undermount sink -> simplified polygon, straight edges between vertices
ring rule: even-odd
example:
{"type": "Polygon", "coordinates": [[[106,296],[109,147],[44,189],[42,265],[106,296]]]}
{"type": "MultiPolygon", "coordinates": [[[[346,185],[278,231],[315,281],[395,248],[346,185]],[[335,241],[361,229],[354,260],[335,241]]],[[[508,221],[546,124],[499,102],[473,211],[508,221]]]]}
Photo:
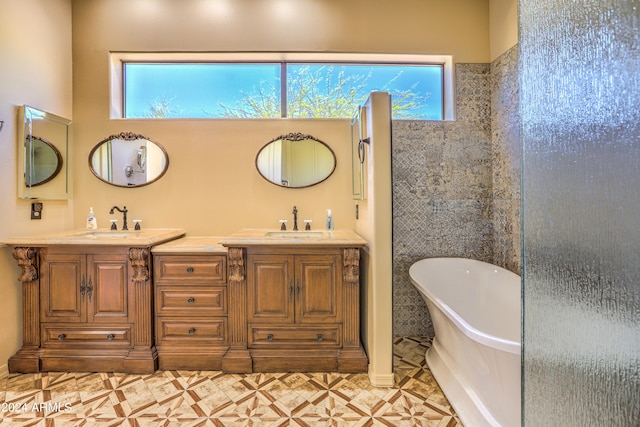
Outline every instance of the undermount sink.
{"type": "Polygon", "coordinates": [[[112,230],[108,229],[86,230],[75,230],[67,231],[46,235],[10,238],[2,242],[9,245],[22,246],[41,246],[66,244],[75,245],[105,245],[148,246],[155,245],[169,241],[184,236],[186,232],[182,229],[172,228],[149,228],[141,230],[112,230]]]}
{"type": "Polygon", "coordinates": [[[270,231],[265,234],[266,236],[273,237],[299,238],[306,237],[321,237],[325,235],[324,231],[270,231]]]}
{"type": "Polygon", "coordinates": [[[93,237],[97,238],[104,237],[112,237],[125,238],[136,234],[136,231],[120,231],[122,232],[116,231],[89,231],[91,232],[82,233],[77,236],[93,237]]]}

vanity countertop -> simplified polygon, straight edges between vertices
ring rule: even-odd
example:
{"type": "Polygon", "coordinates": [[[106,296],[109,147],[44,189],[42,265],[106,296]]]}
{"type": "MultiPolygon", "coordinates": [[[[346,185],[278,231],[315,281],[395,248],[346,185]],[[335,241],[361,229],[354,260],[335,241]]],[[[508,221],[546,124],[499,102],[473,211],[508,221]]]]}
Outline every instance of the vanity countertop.
{"type": "Polygon", "coordinates": [[[128,246],[135,247],[156,245],[176,239],[185,235],[185,230],[173,228],[157,228],[153,229],[149,229],[125,231],[104,229],[92,230],[74,230],[50,234],[8,238],[1,243],[11,246],[22,246],[39,247],[55,245],[85,245],[116,246],[128,246]]]}
{"type": "Polygon", "coordinates": [[[152,253],[215,253],[226,254],[228,249],[218,242],[225,237],[219,236],[186,236],[160,245],[152,247],[152,253]]]}
{"type": "Polygon", "coordinates": [[[283,231],[272,229],[253,229],[247,228],[234,233],[220,240],[220,244],[227,247],[262,246],[342,246],[360,247],[368,244],[365,240],[353,231],[348,229],[344,229],[329,231],[324,230],[298,231],[283,231]]]}

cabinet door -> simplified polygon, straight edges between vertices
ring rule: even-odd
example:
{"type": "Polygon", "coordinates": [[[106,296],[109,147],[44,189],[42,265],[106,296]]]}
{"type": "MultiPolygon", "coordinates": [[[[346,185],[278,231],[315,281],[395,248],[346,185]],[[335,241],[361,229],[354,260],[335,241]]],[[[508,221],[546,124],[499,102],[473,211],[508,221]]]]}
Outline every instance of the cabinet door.
{"type": "Polygon", "coordinates": [[[293,256],[287,255],[248,255],[247,285],[248,321],[263,323],[292,323],[294,319],[294,269],[293,256]]]}
{"type": "Polygon", "coordinates": [[[88,316],[89,322],[128,323],[128,280],[127,255],[118,255],[89,255],[87,266],[87,287],[86,296],[88,316]]]}
{"type": "Polygon", "coordinates": [[[326,255],[302,255],[296,256],[296,273],[295,284],[296,306],[296,322],[303,323],[336,323],[342,321],[342,281],[340,275],[342,271],[341,259],[339,255],[328,254],[326,255]]]}
{"type": "Polygon", "coordinates": [[[86,312],[83,308],[85,304],[86,295],[84,289],[87,278],[85,274],[86,262],[85,255],[59,254],[44,253],[40,269],[40,280],[41,292],[40,297],[42,322],[86,322],[86,312]]]}

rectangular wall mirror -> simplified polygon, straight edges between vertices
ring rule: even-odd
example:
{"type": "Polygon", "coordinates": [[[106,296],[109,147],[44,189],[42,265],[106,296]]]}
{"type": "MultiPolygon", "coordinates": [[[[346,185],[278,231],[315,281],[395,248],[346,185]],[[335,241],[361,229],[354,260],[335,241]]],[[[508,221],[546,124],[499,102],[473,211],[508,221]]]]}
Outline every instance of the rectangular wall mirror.
{"type": "Polygon", "coordinates": [[[18,149],[18,197],[24,199],[63,200],[71,198],[71,173],[70,166],[71,162],[72,126],[71,120],[25,105],[19,108],[18,149]]]}

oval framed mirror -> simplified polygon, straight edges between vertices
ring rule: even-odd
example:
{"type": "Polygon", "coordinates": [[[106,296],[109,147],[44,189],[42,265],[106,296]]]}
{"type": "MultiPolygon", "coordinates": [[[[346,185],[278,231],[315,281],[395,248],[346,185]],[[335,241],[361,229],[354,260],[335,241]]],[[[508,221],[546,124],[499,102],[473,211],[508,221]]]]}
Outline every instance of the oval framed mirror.
{"type": "Polygon", "coordinates": [[[24,173],[25,184],[28,188],[44,184],[50,181],[56,177],[62,168],[63,160],[61,153],[55,146],[43,138],[33,135],[27,135],[27,138],[30,143],[30,157],[33,161],[25,163],[25,175],[24,173]]]}
{"type": "Polygon", "coordinates": [[[89,155],[89,167],[93,174],[101,180],[111,185],[128,188],[145,186],[158,180],[166,173],[169,163],[168,155],[163,147],[147,137],[129,132],[123,132],[108,137],[98,143],[91,151],[89,155]]]}
{"type": "Polygon", "coordinates": [[[291,133],[279,136],[271,140],[260,149],[256,158],[256,167],[260,175],[268,181],[278,186],[290,188],[303,188],[318,184],[331,176],[336,167],[336,157],[332,149],[325,143],[319,139],[310,135],[299,133],[291,133]]]}

